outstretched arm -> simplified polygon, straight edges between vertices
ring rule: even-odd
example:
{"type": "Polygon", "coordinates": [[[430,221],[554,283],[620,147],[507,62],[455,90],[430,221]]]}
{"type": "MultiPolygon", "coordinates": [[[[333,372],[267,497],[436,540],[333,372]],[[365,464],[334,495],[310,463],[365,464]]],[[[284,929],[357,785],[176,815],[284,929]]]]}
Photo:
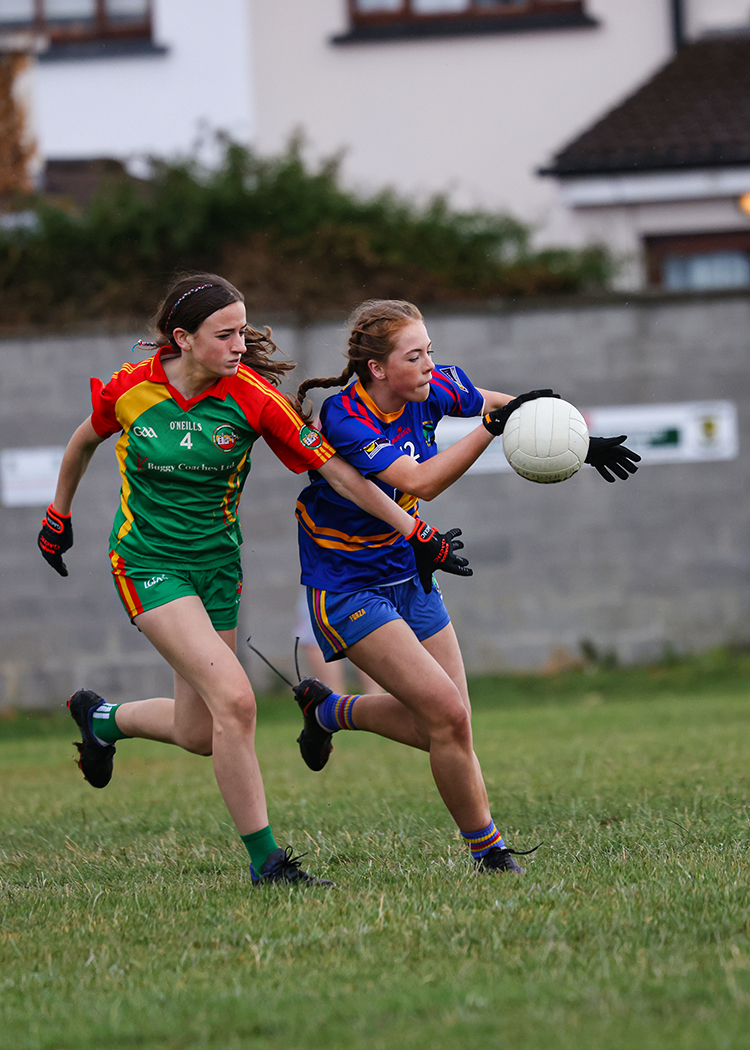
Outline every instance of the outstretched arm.
{"type": "Polygon", "coordinates": [[[523,402],[542,396],[554,396],[551,389],[535,390],[517,397],[504,393],[477,388],[484,398],[482,424],[451,446],[426,461],[418,461],[407,455],[403,456],[377,475],[385,483],[428,502],[444,491],[468,470],[496,436],[501,435],[508,415],[523,402]]]}
{"type": "Polygon", "coordinates": [[[64,453],[59,473],[55,496],[48,508],[37,541],[44,558],[61,576],[67,576],[68,572],[61,555],[73,546],[73,534],[71,516],[72,503],[78,486],[98,445],[104,440],[95,432],[90,418],[82,423],[73,434],[64,453]]]}
{"type": "Polygon", "coordinates": [[[347,460],[337,454],[316,469],[340,495],[354,503],[369,514],[386,522],[406,538],[414,531],[415,519],[372,482],[359,473],[347,460]]]}
{"type": "Polygon", "coordinates": [[[419,519],[413,517],[339,455],[335,455],[317,470],[339,494],[351,501],[373,516],[389,524],[406,538],[414,551],[417,569],[422,586],[427,594],[432,590],[432,572],[438,568],[455,575],[470,576],[472,572],[466,559],[457,555],[457,551],[463,548],[463,544],[458,538],[461,534],[461,529],[452,529],[443,534],[419,519]]]}

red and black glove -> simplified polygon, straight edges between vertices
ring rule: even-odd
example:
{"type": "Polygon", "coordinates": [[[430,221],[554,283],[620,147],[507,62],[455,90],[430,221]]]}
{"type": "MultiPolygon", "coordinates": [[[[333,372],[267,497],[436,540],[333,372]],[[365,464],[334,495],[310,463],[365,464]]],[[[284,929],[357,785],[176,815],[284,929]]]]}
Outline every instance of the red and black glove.
{"type": "Polygon", "coordinates": [[[406,538],[414,550],[418,575],[425,593],[429,594],[432,589],[432,574],[437,568],[454,575],[467,576],[473,575],[473,570],[469,568],[467,559],[456,555],[456,551],[462,549],[464,545],[457,537],[461,535],[461,529],[455,528],[442,535],[435,528],[417,518],[413,532],[406,538]]]}
{"type": "Polygon", "coordinates": [[[560,398],[560,395],[554,393],[552,389],[536,389],[523,394],[508,402],[505,406],[487,413],[483,416],[482,421],[486,429],[494,436],[500,436],[511,414],[521,405],[529,401],[544,397],[560,398]]]}
{"type": "Polygon", "coordinates": [[[63,577],[68,576],[68,572],[61,555],[73,546],[73,533],[71,515],[60,515],[51,504],[47,509],[37,541],[43,556],[48,563],[63,577]]]}
{"type": "Polygon", "coordinates": [[[636,472],[641,458],[638,454],[627,448],[623,443],[628,438],[625,434],[617,437],[590,437],[589,449],[585,462],[592,465],[607,482],[614,483],[616,479],[615,475],[622,480],[627,480],[628,476],[636,472]]]}

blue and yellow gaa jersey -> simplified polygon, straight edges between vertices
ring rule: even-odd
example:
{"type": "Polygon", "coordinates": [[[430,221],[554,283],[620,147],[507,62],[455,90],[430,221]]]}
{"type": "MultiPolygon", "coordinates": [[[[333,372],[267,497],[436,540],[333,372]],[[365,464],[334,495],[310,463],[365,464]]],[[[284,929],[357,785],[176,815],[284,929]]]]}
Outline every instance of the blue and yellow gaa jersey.
{"type": "MultiPolygon", "coordinates": [[[[423,461],[436,455],[435,429],[442,416],[474,416],[482,412],[483,398],[459,367],[436,367],[431,379],[429,398],[423,402],[409,402],[399,411],[388,414],[381,412],[358,380],[324,402],[319,425],[327,441],[362,474],[369,477],[410,514],[418,517],[418,499],[379,482],[375,475],[406,454],[423,461]]],[[[413,550],[403,537],[380,519],[374,518],[338,494],[318,473],[311,471],[311,483],[301,494],[297,503],[302,584],[342,593],[352,593],[362,588],[394,584],[416,575],[413,550]]]]}

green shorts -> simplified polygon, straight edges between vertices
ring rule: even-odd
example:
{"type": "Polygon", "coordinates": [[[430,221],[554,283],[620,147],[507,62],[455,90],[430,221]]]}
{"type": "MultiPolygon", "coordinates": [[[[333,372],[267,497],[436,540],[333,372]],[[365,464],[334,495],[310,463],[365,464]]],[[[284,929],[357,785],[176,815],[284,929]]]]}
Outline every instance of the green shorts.
{"type": "Polygon", "coordinates": [[[143,569],[125,564],[117,555],[111,555],[113,578],[120,598],[131,620],[143,612],[166,604],[182,596],[196,595],[200,598],[216,630],[231,630],[237,626],[243,578],[239,559],[228,564],[208,569],[199,570],[165,567],[159,571],[152,568],[143,569]]]}

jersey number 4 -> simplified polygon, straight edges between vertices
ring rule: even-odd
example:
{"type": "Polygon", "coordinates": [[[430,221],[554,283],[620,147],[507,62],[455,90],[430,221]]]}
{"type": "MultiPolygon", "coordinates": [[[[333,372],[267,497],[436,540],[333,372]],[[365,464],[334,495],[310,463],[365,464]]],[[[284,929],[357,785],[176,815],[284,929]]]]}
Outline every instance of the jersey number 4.
{"type": "Polygon", "coordinates": [[[179,443],[181,447],[185,447],[192,450],[192,436],[190,432],[188,432],[179,443]]]}

